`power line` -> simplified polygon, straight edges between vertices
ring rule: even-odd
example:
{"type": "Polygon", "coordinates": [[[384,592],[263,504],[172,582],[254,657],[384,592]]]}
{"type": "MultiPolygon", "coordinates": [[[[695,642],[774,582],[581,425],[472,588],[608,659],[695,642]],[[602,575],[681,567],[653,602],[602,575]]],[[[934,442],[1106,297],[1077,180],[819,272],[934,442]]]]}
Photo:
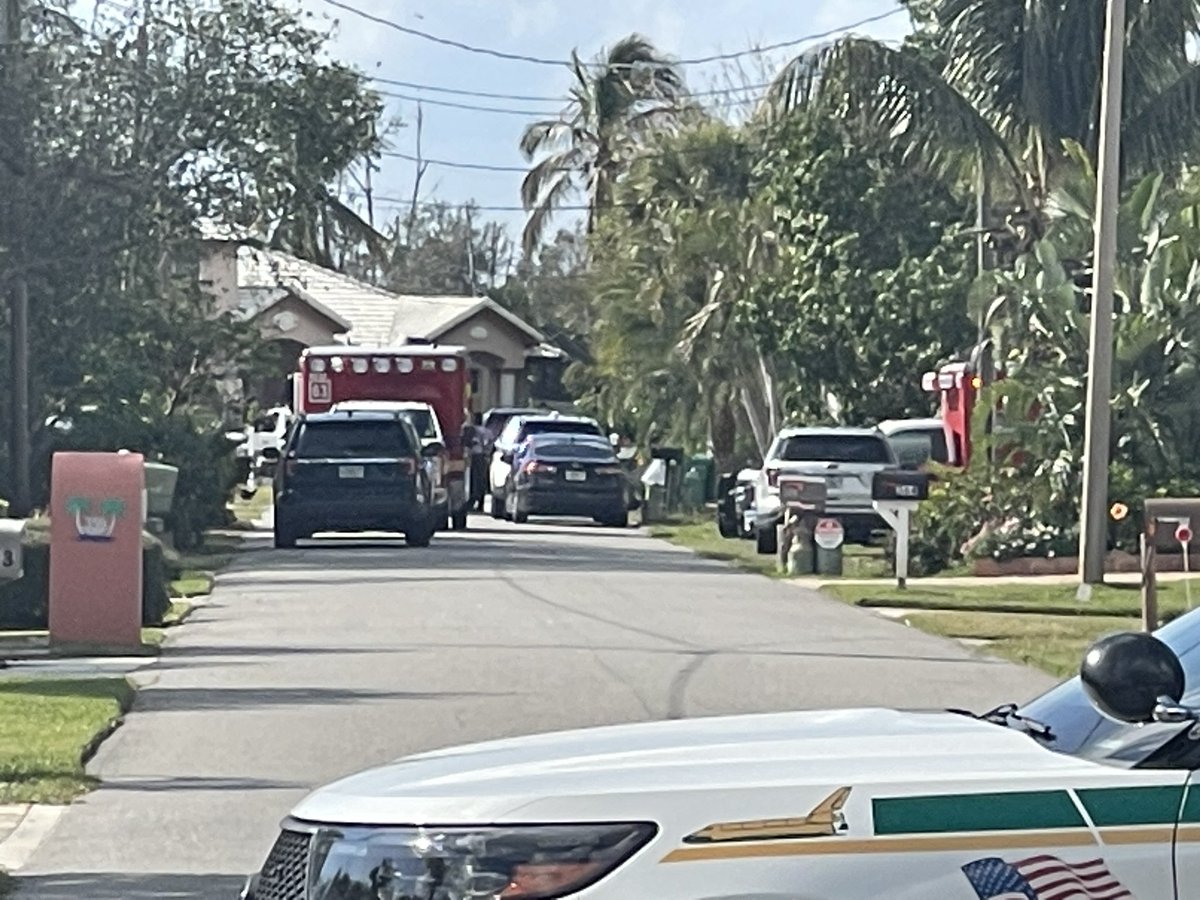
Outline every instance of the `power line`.
{"type": "MultiPolygon", "coordinates": [[[[382,151],[381,156],[394,158],[446,168],[474,170],[492,172],[515,172],[524,173],[529,171],[530,166],[502,165],[451,161],[421,157],[396,151],[382,151]]],[[[556,169],[557,172],[563,169],[556,169]]]]}
{"type": "Polygon", "coordinates": [[[427,104],[433,106],[507,115],[549,117],[553,118],[560,114],[549,110],[520,109],[485,106],[432,99],[394,92],[379,90],[380,95],[417,103],[427,104]]]}
{"type": "MultiPolygon", "coordinates": [[[[470,44],[454,39],[435,35],[365,11],[341,0],[323,0],[327,4],[369,21],[411,36],[442,45],[472,53],[512,61],[551,66],[570,66],[571,62],[566,60],[514,53],[470,44]]],[[[732,60],[753,55],[759,55],[793,47],[800,44],[832,37],[863,26],[883,21],[906,11],[902,7],[885,13],[874,15],[840,27],[750,49],[673,61],[670,65],[679,66],[699,65],[732,60]]],[[[590,67],[613,68],[604,63],[584,63],[590,67]]],[[[626,64],[626,68],[638,68],[638,64],[626,64]]]]}
{"type": "MultiPolygon", "coordinates": [[[[416,206],[423,208],[460,208],[469,207],[474,210],[484,212],[529,212],[523,205],[479,205],[472,203],[453,203],[445,201],[425,200],[418,200],[416,206]]],[[[612,202],[593,205],[587,204],[562,205],[554,207],[556,211],[571,212],[581,212],[593,210],[638,208],[644,204],[638,202],[612,202]]],[[[408,207],[412,205],[412,198],[377,196],[374,201],[385,204],[408,207]]]]}
{"type": "MultiPolygon", "coordinates": [[[[488,99],[567,104],[573,99],[567,95],[536,95],[496,93],[411,82],[379,76],[367,76],[369,80],[383,84],[402,87],[414,90],[488,99]]],[[[767,89],[773,86],[773,81],[733,87],[718,88],[687,92],[690,97],[706,97],[736,94],[767,89]]]]}

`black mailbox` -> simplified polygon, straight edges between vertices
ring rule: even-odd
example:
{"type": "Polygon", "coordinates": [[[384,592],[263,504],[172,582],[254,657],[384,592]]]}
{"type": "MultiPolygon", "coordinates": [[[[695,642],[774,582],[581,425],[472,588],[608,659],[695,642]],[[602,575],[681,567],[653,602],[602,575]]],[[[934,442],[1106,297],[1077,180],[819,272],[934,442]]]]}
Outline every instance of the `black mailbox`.
{"type": "Polygon", "coordinates": [[[901,471],[885,471],[874,474],[872,485],[872,499],[879,501],[922,501],[928,499],[930,478],[929,474],[921,472],[901,471]]]}
{"type": "Polygon", "coordinates": [[[802,509],[817,512],[824,512],[827,495],[827,488],[825,480],[795,476],[781,475],[778,482],[781,505],[795,509],[802,509]]]}

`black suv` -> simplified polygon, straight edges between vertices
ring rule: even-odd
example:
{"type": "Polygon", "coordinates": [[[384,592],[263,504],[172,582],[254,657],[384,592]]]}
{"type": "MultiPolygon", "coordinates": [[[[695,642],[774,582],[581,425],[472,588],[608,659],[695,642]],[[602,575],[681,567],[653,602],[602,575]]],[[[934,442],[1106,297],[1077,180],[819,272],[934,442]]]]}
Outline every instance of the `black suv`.
{"type": "Polygon", "coordinates": [[[393,411],[343,411],[302,416],[294,423],[277,466],[274,481],[274,546],[289,549],[299,540],[320,531],[358,532],[376,530],[403,532],[410,547],[429,546],[437,524],[428,461],[442,451],[440,445],[423,446],[409,419],[393,411]]]}

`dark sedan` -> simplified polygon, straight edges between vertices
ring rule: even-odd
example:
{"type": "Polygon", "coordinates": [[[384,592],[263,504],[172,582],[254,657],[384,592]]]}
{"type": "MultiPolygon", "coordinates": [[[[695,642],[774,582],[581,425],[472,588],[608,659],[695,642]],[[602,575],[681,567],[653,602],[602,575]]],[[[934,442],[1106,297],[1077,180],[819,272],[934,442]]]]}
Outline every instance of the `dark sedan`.
{"type": "Polygon", "coordinates": [[[532,435],[514,456],[514,463],[505,494],[508,517],[520,524],[532,516],[588,517],[605,526],[623,528],[629,524],[625,474],[611,445],[602,437],[564,433],[532,435]]]}

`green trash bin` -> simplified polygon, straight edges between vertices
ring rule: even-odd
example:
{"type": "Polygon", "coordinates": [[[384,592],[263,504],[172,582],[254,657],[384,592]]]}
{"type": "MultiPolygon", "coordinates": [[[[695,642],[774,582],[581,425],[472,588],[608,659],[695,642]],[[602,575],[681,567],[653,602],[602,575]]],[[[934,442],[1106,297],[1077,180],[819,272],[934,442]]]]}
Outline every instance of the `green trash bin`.
{"type": "Polygon", "coordinates": [[[148,517],[157,518],[165,517],[171,512],[179,471],[178,467],[155,462],[145,462],[144,466],[147,507],[146,513],[148,517]]]}
{"type": "Polygon", "coordinates": [[[688,472],[694,472],[699,483],[700,497],[698,506],[716,500],[715,461],[708,455],[693,455],[687,462],[688,472]]]}

